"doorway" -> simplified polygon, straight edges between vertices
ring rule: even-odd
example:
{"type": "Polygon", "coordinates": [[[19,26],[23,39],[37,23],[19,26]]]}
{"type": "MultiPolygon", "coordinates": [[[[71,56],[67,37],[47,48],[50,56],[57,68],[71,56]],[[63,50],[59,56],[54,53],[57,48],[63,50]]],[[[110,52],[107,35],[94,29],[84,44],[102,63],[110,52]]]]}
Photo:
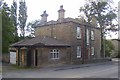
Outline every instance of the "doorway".
{"type": "Polygon", "coordinates": [[[34,59],[35,61],[34,62],[35,64],[33,65],[37,66],[38,64],[38,59],[37,54],[38,56],[38,51],[39,50],[35,49],[35,54],[34,59]]]}
{"type": "Polygon", "coordinates": [[[27,66],[30,67],[31,66],[31,62],[32,54],[31,56],[32,50],[30,48],[27,52],[27,66]]]}

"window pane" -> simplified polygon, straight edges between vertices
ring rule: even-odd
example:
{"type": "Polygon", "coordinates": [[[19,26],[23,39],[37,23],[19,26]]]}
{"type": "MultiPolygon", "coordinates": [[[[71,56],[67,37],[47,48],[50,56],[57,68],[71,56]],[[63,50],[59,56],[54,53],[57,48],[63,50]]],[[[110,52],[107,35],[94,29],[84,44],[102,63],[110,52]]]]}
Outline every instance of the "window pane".
{"type": "Polygon", "coordinates": [[[53,52],[56,52],[56,49],[54,49],[53,52]]]}
{"type": "Polygon", "coordinates": [[[94,47],[91,47],[91,55],[94,55],[94,47]]]}
{"type": "Polygon", "coordinates": [[[57,57],[56,56],[56,53],[54,53],[54,57],[53,58],[57,57]]]}
{"type": "Polygon", "coordinates": [[[77,46],[77,58],[81,57],[81,47],[79,46],[77,46]]]}
{"type": "Polygon", "coordinates": [[[94,40],[94,31],[91,31],[91,40],[94,40]]]}
{"type": "Polygon", "coordinates": [[[58,53],[55,54],[57,55],[56,58],[60,58],[58,56],[58,53]]]}
{"type": "Polygon", "coordinates": [[[50,56],[52,59],[58,59],[59,57],[59,50],[55,49],[53,49],[52,51],[51,49],[50,56]]]}
{"type": "Polygon", "coordinates": [[[87,28],[86,35],[87,41],[87,45],[89,45],[89,30],[87,28]]]}
{"type": "Polygon", "coordinates": [[[77,38],[81,38],[81,31],[80,27],[77,27],[77,38]]]}

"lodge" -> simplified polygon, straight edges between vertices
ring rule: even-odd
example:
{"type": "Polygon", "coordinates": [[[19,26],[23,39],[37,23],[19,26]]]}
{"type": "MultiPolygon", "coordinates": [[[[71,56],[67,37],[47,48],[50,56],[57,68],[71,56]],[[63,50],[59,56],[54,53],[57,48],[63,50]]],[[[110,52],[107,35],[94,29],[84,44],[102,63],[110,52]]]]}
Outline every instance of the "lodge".
{"type": "Polygon", "coordinates": [[[16,43],[10,45],[11,48],[15,48],[15,51],[10,51],[11,55],[13,54],[15,54],[14,57],[15,59],[13,60],[12,55],[11,58],[10,62],[21,66],[30,66],[35,67],[48,66],[52,66],[66,64],[83,64],[94,60],[98,60],[101,59],[101,53],[100,55],[101,45],[101,41],[100,36],[101,38],[101,33],[100,28],[97,27],[96,22],[96,18],[93,16],[91,24],[88,24],[88,23],[84,21],[83,17],[79,18],[65,18],[65,11],[63,8],[63,6],[60,6],[60,8],[58,11],[58,19],[57,21],[51,20],[53,21],[47,21],[48,14],[45,10],[41,16],[41,20],[37,24],[35,27],[35,37],[30,39],[25,39],[16,43]]]}

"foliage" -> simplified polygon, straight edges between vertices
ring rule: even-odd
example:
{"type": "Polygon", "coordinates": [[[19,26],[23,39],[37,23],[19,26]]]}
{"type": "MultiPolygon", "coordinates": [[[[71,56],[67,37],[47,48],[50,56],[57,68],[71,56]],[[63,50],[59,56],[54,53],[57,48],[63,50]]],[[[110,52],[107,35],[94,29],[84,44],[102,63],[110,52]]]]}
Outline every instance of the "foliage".
{"type": "Polygon", "coordinates": [[[117,18],[115,11],[116,13],[116,9],[114,9],[110,6],[110,2],[102,2],[94,1],[92,2],[87,3],[82,7],[80,7],[80,12],[83,12],[84,13],[86,18],[86,22],[91,23],[93,15],[96,19],[97,25],[98,26],[99,26],[101,30],[101,56],[103,56],[104,50],[103,40],[104,41],[103,39],[105,32],[112,31],[116,31],[118,26],[118,25],[113,23],[113,20],[117,18]]]}
{"type": "Polygon", "coordinates": [[[115,47],[114,46],[110,40],[105,40],[105,55],[106,57],[110,57],[112,53],[112,51],[113,51],[115,47]]]}
{"type": "Polygon", "coordinates": [[[119,49],[118,53],[119,54],[115,57],[120,58],[120,51],[119,49]]]}
{"type": "Polygon", "coordinates": [[[34,37],[35,35],[35,28],[37,25],[38,23],[39,25],[40,20],[36,20],[31,22],[30,21],[27,25],[27,27],[26,31],[30,33],[29,35],[30,37],[34,37]]]}
{"type": "Polygon", "coordinates": [[[0,0],[0,12],[1,12],[3,1],[4,0],[0,0]]]}
{"type": "Polygon", "coordinates": [[[85,14],[86,18],[86,22],[91,23],[92,19],[92,18],[94,15],[97,20],[98,26],[100,26],[100,28],[107,30],[112,30],[112,31],[116,30],[117,23],[116,25],[115,23],[114,25],[113,20],[117,18],[117,16],[115,12],[117,12],[116,9],[114,9],[111,7],[109,2],[102,2],[92,1],[94,2],[90,2],[86,4],[82,7],[80,7],[80,12],[83,12],[85,14]]]}
{"type": "Polygon", "coordinates": [[[11,6],[11,18],[15,27],[15,42],[19,41],[18,40],[18,34],[17,29],[18,31],[17,26],[17,2],[14,0],[12,5],[11,6]]]}
{"type": "Polygon", "coordinates": [[[14,31],[14,26],[10,17],[10,10],[7,4],[5,2],[2,7],[2,53],[7,53],[8,52],[8,48],[11,42],[12,43],[14,40],[14,33],[15,29],[14,31]]]}
{"type": "Polygon", "coordinates": [[[11,18],[15,27],[15,42],[19,41],[18,33],[17,30],[18,30],[17,25],[18,25],[17,20],[17,2],[15,1],[13,1],[13,4],[11,6],[11,18]]]}
{"type": "Polygon", "coordinates": [[[25,29],[27,18],[27,10],[26,3],[27,2],[23,1],[18,2],[20,3],[19,8],[19,16],[18,20],[19,26],[21,32],[21,36],[25,37],[25,29]]]}

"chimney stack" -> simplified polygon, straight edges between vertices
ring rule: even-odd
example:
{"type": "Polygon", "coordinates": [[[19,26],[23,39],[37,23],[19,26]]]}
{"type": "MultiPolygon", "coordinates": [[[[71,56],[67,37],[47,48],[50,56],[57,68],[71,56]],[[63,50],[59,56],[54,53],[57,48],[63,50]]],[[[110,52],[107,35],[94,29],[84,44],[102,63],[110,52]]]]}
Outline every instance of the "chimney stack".
{"type": "Polygon", "coordinates": [[[97,20],[95,16],[93,14],[92,16],[92,21],[91,22],[94,27],[97,27],[97,20]]]}
{"type": "Polygon", "coordinates": [[[46,13],[46,9],[41,16],[41,23],[46,23],[47,22],[47,18],[48,14],[46,13]]]}
{"type": "Polygon", "coordinates": [[[65,13],[64,15],[65,11],[63,8],[63,5],[61,5],[59,10],[58,11],[58,21],[62,22],[61,21],[64,19],[65,13]]]}

